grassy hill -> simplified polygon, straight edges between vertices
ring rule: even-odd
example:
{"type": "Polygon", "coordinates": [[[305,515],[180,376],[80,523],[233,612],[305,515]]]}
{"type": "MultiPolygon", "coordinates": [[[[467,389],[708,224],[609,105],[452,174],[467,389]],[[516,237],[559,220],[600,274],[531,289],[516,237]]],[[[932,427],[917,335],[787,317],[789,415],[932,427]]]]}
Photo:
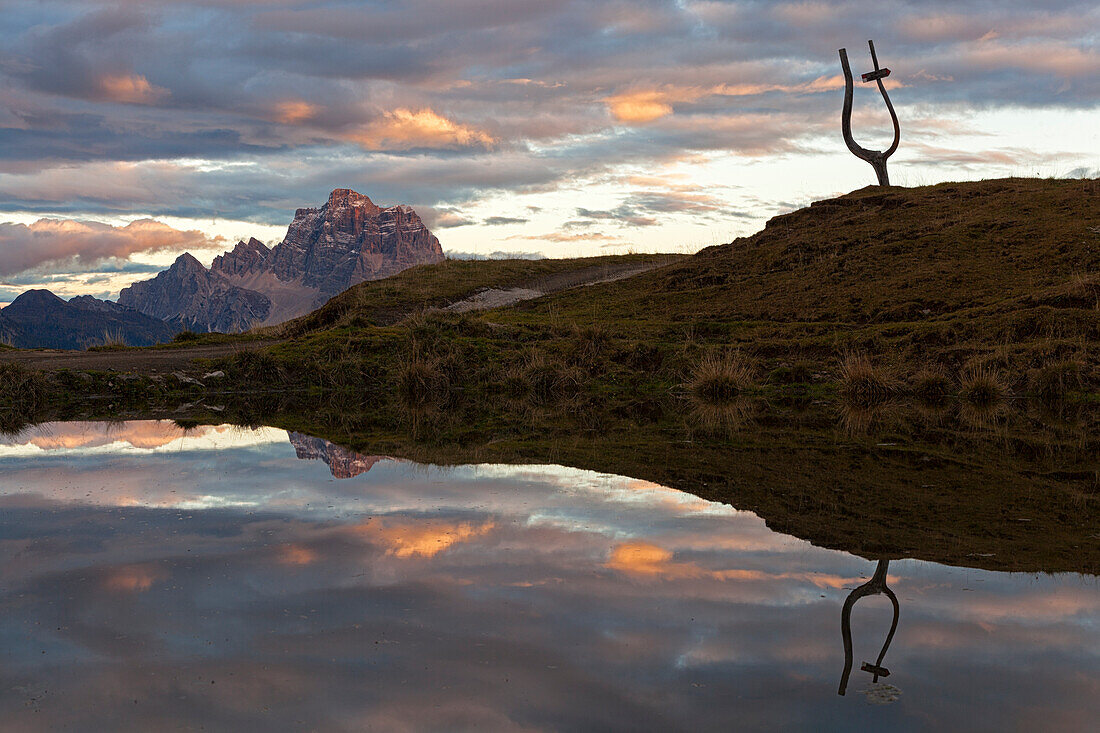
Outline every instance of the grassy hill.
{"type": "Polygon", "coordinates": [[[547,291],[569,288],[572,284],[592,278],[615,276],[635,268],[640,269],[674,262],[684,258],[679,255],[639,254],[566,259],[508,260],[448,260],[442,263],[415,267],[386,279],[361,283],[336,296],[318,310],[282,325],[259,331],[283,337],[293,337],[341,325],[374,326],[391,324],[413,313],[431,308],[441,308],[487,289],[529,288],[547,291]]]}
{"type": "Polygon", "coordinates": [[[913,367],[938,362],[954,368],[967,358],[998,353],[1003,367],[1021,371],[1057,357],[1096,361],[1092,343],[1100,336],[1100,181],[1011,179],[903,189],[868,188],[775,218],[758,234],[705,250],[688,260],[624,281],[526,303],[492,318],[506,323],[538,323],[552,313],[560,319],[604,324],[615,331],[656,340],[695,340],[736,345],[766,356],[798,355],[820,360],[847,350],[864,350],[888,363],[913,367]]]}
{"type": "Polygon", "coordinates": [[[387,364],[403,363],[409,355],[454,354],[469,350],[499,378],[531,361],[534,350],[549,364],[582,367],[604,382],[603,393],[645,382],[653,391],[679,384],[710,354],[739,353],[752,364],[757,381],[789,381],[790,369],[819,375],[818,381],[841,386],[844,358],[859,354],[883,383],[910,384],[933,371],[957,388],[966,373],[980,373],[996,380],[1004,391],[1020,394],[1051,388],[1089,390],[1100,384],[1100,181],[1009,179],[903,189],[871,187],[773,219],[761,232],[619,281],[568,290],[474,316],[433,313],[401,321],[409,312],[445,303],[478,287],[502,287],[576,266],[576,261],[506,262],[454,262],[416,268],[394,278],[354,287],[319,311],[290,324],[283,332],[293,340],[271,352],[284,363],[352,361],[384,354],[387,364]]]}

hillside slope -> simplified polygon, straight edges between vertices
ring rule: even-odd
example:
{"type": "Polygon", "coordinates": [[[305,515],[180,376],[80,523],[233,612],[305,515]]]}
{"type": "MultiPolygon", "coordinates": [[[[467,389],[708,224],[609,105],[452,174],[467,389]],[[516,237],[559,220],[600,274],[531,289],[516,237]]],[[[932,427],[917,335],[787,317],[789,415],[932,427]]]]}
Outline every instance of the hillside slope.
{"type": "Polygon", "coordinates": [[[1071,348],[1092,354],[1091,342],[1100,337],[1100,184],[1092,180],[1007,179],[903,189],[867,188],[772,219],[763,231],[625,281],[547,297],[492,314],[501,323],[536,324],[553,312],[555,318],[581,323],[598,323],[621,335],[669,341],[695,340],[750,347],[764,356],[801,353],[812,357],[854,349],[876,352],[888,361],[913,362],[940,356],[950,363],[1000,346],[1013,353],[1048,347],[1067,353],[1071,348]]]}

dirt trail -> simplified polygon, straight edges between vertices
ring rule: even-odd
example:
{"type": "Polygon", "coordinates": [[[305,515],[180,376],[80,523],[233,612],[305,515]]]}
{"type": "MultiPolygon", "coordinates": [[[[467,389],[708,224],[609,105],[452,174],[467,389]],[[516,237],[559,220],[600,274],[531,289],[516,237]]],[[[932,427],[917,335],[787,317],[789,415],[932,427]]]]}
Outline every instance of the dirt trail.
{"type": "Polygon", "coordinates": [[[485,290],[444,307],[443,310],[455,312],[467,312],[502,307],[549,294],[579,287],[615,281],[643,273],[662,265],[658,263],[643,264],[599,265],[549,276],[532,281],[523,286],[505,289],[496,288],[485,290]]]}
{"type": "MultiPolygon", "coordinates": [[[[194,374],[203,370],[194,360],[223,357],[242,351],[259,349],[273,344],[279,340],[256,340],[186,347],[126,349],[115,351],[77,351],[48,349],[0,351],[0,362],[10,361],[49,371],[65,369],[139,372],[149,374],[180,372],[194,374]]],[[[627,278],[658,267],[663,263],[642,264],[599,265],[556,274],[528,282],[521,287],[485,290],[446,306],[443,310],[467,312],[506,306],[525,300],[565,290],[627,278]]]]}
{"type": "Polygon", "coordinates": [[[192,373],[199,369],[194,360],[222,357],[242,351],[258,349],[278,342],[265,340],[206,345],[189,347],[153,348],[140,348],[111,351],[79,351],[46,349],[30,350],[0,351],[0,362],[10,361],[20,363],[30,367],[51,371],[60,369],[135,371],[150,374],[178,372],[192,373]]]}

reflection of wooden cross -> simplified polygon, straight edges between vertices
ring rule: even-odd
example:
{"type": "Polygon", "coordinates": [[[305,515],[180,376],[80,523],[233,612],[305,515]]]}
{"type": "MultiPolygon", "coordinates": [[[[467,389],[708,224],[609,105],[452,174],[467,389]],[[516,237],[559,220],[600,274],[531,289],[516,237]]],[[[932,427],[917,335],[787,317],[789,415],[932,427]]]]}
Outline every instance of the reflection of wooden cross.
{"type": "Polygon", "coordinates": [[[900,142],[900,126],[895,112],[882,80],[892,73],[889,68],[880,68],[873,42],[868,41],[874,67],[873,71],[863,74],[862,79],[865,83],[875,81],[890,113],[894,130],[894,139],[892,145],[885,151],[871,151],[860,146],[854,141],[851,131],[851,120],[853,101],[854,84],[845,48],[839,50],[845,81],[845,93],[842,117],[842,131],[846,145],[853,154],[871,164],[875,171],[880,186],[890,186],[887,170],[887,160],[896,150],[900,142]]]}
{"type": "Polygon", "coordinates": [[[838,695],[845,695],[853,661],[851,626],[851,614],[856,602],[862,598],[870,595],[885,594],[891,602],[893,609],[892,623],[886,639],[874,664],[863,662],[860,670],[871,673],[876,684],[880,677],[888,677],[890,672],[882,663],[896,631],[900,613],[900,607],[896,595],[887,585],[887,577],[889,560],[882,559],[878,561],[873,577],[867,582],[852,591],[846,599],[842,609],[841,626],[845,660],[838,695]]]}

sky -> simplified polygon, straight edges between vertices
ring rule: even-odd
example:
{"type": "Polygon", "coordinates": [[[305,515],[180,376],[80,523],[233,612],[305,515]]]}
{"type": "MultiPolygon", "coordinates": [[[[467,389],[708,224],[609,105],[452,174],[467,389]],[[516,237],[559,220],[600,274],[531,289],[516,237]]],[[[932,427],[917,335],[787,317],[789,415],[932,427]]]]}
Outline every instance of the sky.
{"type": "Polygon", "coordinates": [[[901,603],[899,626],[884,663],[892,673],[877,689],[858,665],[876,656],[892,617],[882,595],[861,600],[852,615],[855,662],[846,697],[836,695],[843,662],[839,612],[849,591],[867,580],[875,562],[773,532],[754,514],[648,482],[559,466],[428,466],[384,458],[350,479],[338,479],[321,460],[301,460],[286,431],[207,425],[185,431],[170,422],[47,423],[0,441],[0,713],[14,730],[365,730],[949,730],[967,726],[993,730],[1088,730],[1095,720],[1100,689],[1100,587],[1093,576],[988,572],[910,560],[891,560],[887,576],[901,603]]]}
{"type": "MultiPolygon", "coordinates": [[[[842,88],[837,50],[846,46],[857,74],[871,68],[865,41],[874,38],[901,121],[903,143],[891,162],[892,182],[907,185],[1019,175],[1096,177],[1100,168],[1100,5],[1085,1],[958,0],[819,2],[760,2],[753,0],[384,0],[349,2],[276,0],[0,1],[0,304],[31,286],[108,298],[189,250],[205,262],[243,237],[280,242],[296,208],[321,205],[334,187],[351,187],[382,205],[414,205],[451,256],[510,254],[569,256],[636,251],[690,252],[757,231],[771,216],[875,182],[870,166],[849,155],[838,133],[842,88]]],[[[881,99],[870,86],[858,88],[854,134],[865,147],[886,147],[889,125],[881,99]]]]}

